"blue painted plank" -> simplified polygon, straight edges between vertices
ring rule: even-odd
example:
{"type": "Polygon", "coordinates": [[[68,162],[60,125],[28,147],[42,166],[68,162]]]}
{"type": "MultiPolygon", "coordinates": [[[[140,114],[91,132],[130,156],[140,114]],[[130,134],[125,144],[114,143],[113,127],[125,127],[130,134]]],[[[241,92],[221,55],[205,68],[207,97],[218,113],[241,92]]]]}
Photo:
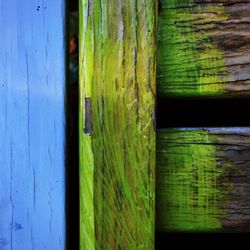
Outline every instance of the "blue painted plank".
{"type": "Polygon", "coordinates": [[[0,27],[1,31],[0,48],[0,246],[1,250],[13,249],[24,250],[33,249],[37,250],[42,249],[50,250],[64,249],[65,245],[65,155],[64,149],[65,145],[65,112],[64,108],[65,90],[65,41],[64,37],[65,21],[65,5],[64,0],[10,0],[6,1],[0,0],[0,27]]]}

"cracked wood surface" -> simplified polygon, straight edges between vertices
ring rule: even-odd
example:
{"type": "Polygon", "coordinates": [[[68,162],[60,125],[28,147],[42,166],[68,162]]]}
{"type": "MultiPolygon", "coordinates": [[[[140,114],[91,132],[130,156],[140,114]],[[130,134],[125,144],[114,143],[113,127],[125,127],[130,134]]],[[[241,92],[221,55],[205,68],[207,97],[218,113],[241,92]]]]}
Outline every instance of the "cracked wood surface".
{"type": "Polygon", "coordinates": [[[154,122],[156,63],[155,58],[156,38],[156,1],[148,0],[113,0],[109,1],[93,0],[80,0],[80,15],[80,131],[80,249],[152,249],[154,245],[154,186],[155,160],[155,133],[154,122]],[[86,103],[86,98],[91,99],[91,116],[86,103]],[[85,129],[91,124],[91,134],[85,129]]]}
{"type": "Polygon", "coordinates": [[[228,0],[223,1],[179,0],[160,0],[159,16],[158,39],[159,44],[158,51],[158,71],[157,76],[159,96],[217,96],[224,97],[249,96],[250,90],[250,1],[228,0]]]}
{"type": "Polygon", "coordinates": [[[159,130],[157,134],[157,147],[156,200],[156,231],[167,232],[250,232],[250,128],[197,128],[167,129],[159,130]]]}
{"type": "Polygon", "coordinates": [[[0,41],[0,134],[1,141],[0,146],[0,250],[18,249],[22,250],[33,249],[47,249],[60,250],[65,248],[65,175],[64,126],[65,120],[64,107],[65,65],[64,34],[65,22],[64,18],[65,6],[64,0],[54,1],[8,0],[10,1],[1,1],[0,10],[0,25],[2,33],[0,41]]]}

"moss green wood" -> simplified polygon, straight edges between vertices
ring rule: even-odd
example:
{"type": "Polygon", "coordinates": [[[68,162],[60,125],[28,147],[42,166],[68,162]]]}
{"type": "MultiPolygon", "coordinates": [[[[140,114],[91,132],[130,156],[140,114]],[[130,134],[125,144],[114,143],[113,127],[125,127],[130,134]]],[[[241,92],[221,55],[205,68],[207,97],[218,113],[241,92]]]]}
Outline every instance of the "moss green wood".
{"type": "Polygon", "coordinates": [[[250,73],[249,69],[250,57],[250,32],[248,24],[250,20],[250,3],[241,3],[237,0],[230,2],[235,4],[228,4],[228,1],[186,0],[161,0],[161,6],[159,14],[158,39],[159,44],[158,51],[158,68],[157,79],[159,95],[164,96],[186,96],[190,97],[201,96],[237,96],[250,94],[250,73]]]}
{"type": "Polygon", "coordinates": [[[156,204],[156,222],[158,231],[182,232],[220,232],[224,231],[239,232],[250,232],[250,226],[249,220],[250,212],[250,146],[250,128],[212,128],[198,129],[170,129],[160,130],[157,134],[157,170],[156,195],[157,199],[156,204]]]}
{"type": "Polygon", "coordinates": [[[154,208],[155,148],[155,132],[154,123],[156,62],[155,58],[156,38],[156,1],[150,0],[80,0],[80,241],[81,249],[152,249],[154,245],[154,208]]]}

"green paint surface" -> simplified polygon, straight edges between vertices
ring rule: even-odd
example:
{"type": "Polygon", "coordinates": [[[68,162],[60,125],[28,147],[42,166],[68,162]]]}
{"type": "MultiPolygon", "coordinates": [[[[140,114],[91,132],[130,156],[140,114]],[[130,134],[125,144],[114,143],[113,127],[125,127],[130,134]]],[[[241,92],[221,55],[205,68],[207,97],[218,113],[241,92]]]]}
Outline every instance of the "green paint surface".
{"type": "MultiPolygon", "coordinates": [[[[157,220],[157,229],[161,231],[182,232],[215,232],[220,230],[222,226],[221,221],[226,215],[225,211],[220,207],[225,201],[224,193],[223,189],[217,185],[218,181],[223,175],[226,166],[219,166],[217,160],[216,136],[209,135],[209,131],[200,129],[190,130],[185,130],[169,129],[167,130],[160,130],[157,134],[157,193],[157,208],[156,212],[157,220]]],[[[225,190],[231,188],[224,186],[225,190]]]]}
{"type": "Polygon", "coordinates": [[[176,96],[216,96],[223,95],[225,88],[225,70],[224,53],[218,47],[211,37],[211,33],[217,22],[227,20],[228,16],[225,12],[223,4],[196,4],[191,0],[162,0],[159,18],[158,33],[158,52],[157,75],[158,91],[159,95],[176,96]]]}
{"type": "Polygon", "coordinates": [[[80,157],[80,249],[106,249],[152,249],[154,245],[154,205],[155,145],[154,114],[155,102],[155,89],[156,67],[155,58],[156,38],[156,2],[151,0],[117,0],[107,1],[95,0],[91,1],[81,0],[80,5],[80,157]],[[91,98],[92,104],[92,116],[87,117],[85,98],[91,98]],[[92,133],[84,133],[84,129],[88,119],[92,119],[93,129],[92,133]]]}

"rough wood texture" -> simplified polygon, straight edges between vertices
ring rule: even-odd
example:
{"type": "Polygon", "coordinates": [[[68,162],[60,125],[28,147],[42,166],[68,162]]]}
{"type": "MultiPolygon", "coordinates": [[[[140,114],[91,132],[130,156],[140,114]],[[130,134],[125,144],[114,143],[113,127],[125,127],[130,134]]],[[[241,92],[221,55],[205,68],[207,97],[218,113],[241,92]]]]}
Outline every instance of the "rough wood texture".
{"type": "Polygon", "coordinates": [[[159,42],[158,53],[158,72],[157,74],[159,95],[166,96],[219,96],[223,97],[242,96],[250,96],[250,1],[241,1],[233,0],[229,1],[175,0],[160,0],[158,38],[159,42]]]}
{"type": "Polygon", "coordinates": [[[155,164],[155,139],[154,118],[156,65],[155,61],[156,35],[156,1],[148,0],[103,0],[82,0],[80,8],[80,161],[80,237],[81,249],[152,249],[154,245],[154,186],[155,164]],[[91,101],[91,105],[85,105],[91,101]]]}
{"type": "Polygon", "coordinates": [[[164,129],[157,132],[157,171],[156,176],[157,180],[156,193],[156,225],[158,231],[197,232],[250,232],[250,128],[209,128],[198,129],[164,129]]]}
{"type": "Polygon", "coordinates": [[[0,1],[0,25],[1,29],[0,50],[0,192],[0,250],[7,250],[17,249],[21,250],[34,249],[39,250],[46,249],[61,250],[65,248],[65,133],[65,52],[65,39],[64,35],[65,23],[65,0],[50,1],[16,0],[0,1]]]}

